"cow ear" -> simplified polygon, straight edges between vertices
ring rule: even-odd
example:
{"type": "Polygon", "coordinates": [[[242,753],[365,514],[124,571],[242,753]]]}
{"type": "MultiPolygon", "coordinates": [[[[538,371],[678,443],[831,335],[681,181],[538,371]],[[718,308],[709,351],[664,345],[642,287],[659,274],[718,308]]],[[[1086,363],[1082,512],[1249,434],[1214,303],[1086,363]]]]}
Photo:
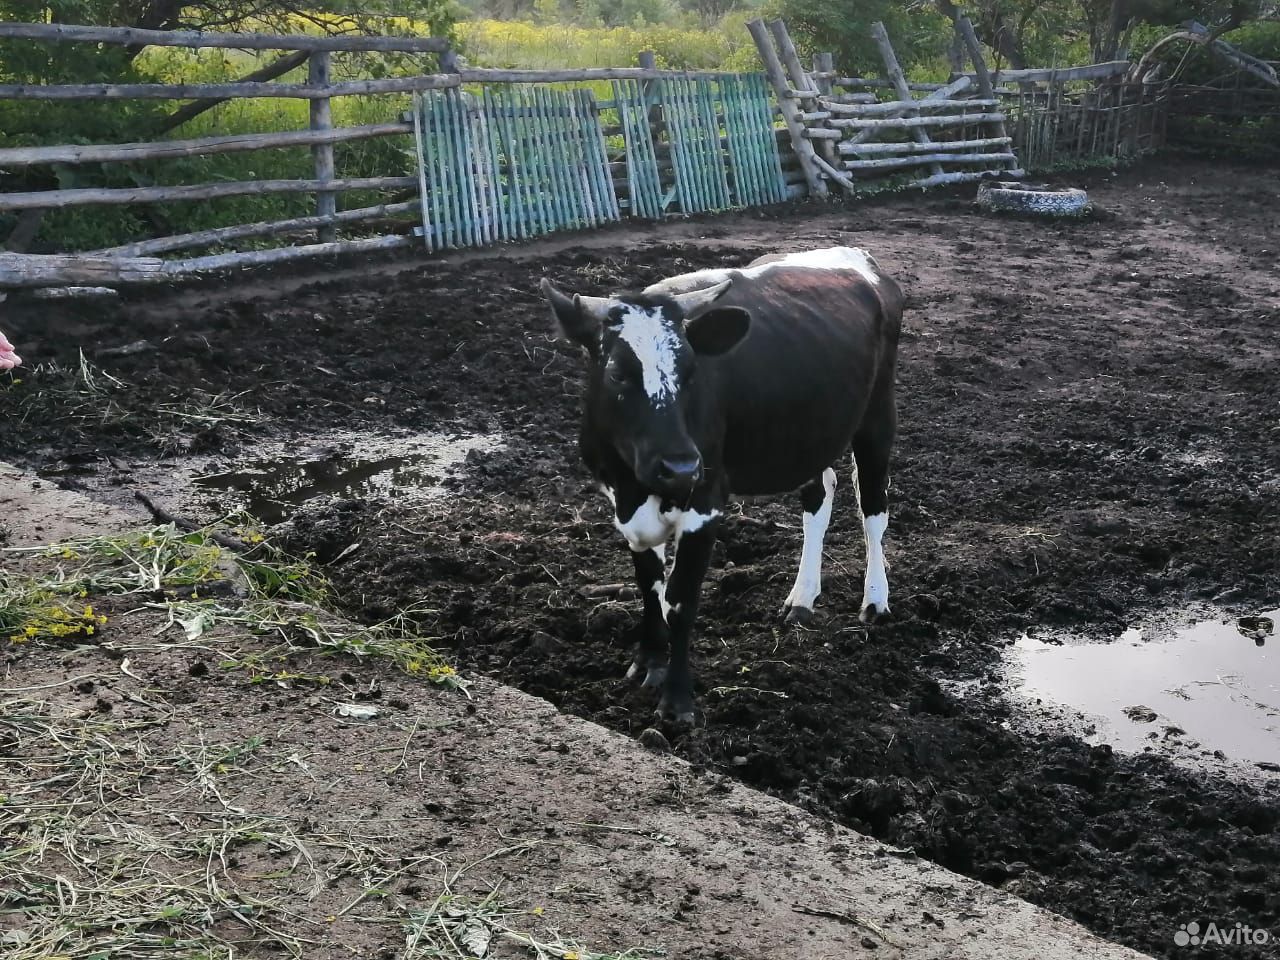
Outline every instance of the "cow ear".
{"type": "Polygon", "coordinates": [[[594,354],[599,350],[602,323],[606,316],[610,302],[602,298],[575,296],[570,297],[545,278],[540,283],[541,291],[551,305],[553,313],[563,334],[570,339],[586,348],[594,354]]]}
{"type": "Polygon", "coordinates": [[[696,354],[707,356],[721,355],[731,349],[744,339],[750,327],[750,314],[744,309],[737,307],[724,307],[707,310],[685,324],[686,338],[696,354]]]}

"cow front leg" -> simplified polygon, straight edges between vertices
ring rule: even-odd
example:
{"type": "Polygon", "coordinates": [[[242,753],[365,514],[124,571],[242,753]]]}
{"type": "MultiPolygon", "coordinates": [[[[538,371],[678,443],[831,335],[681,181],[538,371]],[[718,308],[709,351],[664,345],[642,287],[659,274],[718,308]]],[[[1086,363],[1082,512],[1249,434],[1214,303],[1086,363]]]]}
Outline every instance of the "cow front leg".
{"type": "Polygon", "coordinates": [[[786,621],[804,625],[812,619],[815,602],[821,591],[821,574],[824,538],[830,519],[837,480],[835,471],[829,467],[820,477],[805,485],[800,491],[803,510],[803,528],[804,538],[801,559],[795,583],[785,602],[784,611],[786,621]]]}
{"type": "Polygon", "coordinates": [[[709,564],[719,524],[720,510],[711,510],[705,513],[690,510],[683,515],[677,535],[677,545],[674,566],[666,589],[667,617],[670,639],[670,656],[658,711],[661,717],[675,719],[678,723],[691,724],[694,718],[693,684],[689,655],[702,587],[709,564]]]}
{"type": "Polygon", "coordinates": [[[668,630],[666,619],[665,580],[665,544],[649,549],[631,550],[638,584],[643,604],[642,631],[633,662],[627,673],[628,679],[644,674],[643,686],[656,688],[662,684],[667,672],[668,646],[668,630]]]}

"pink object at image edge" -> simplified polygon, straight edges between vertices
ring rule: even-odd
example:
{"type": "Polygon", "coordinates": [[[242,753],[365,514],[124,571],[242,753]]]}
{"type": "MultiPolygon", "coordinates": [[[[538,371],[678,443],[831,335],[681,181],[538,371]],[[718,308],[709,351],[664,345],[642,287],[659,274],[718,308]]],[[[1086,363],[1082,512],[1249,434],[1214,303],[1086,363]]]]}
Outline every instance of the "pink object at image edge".
{"type": "Polygon", "coordinates": [[[15,348],[8,340],[2,332],[0,332],[0,370],[7,370],[19,366],[22,362],[21,357],[15,352],[15,348]]]}

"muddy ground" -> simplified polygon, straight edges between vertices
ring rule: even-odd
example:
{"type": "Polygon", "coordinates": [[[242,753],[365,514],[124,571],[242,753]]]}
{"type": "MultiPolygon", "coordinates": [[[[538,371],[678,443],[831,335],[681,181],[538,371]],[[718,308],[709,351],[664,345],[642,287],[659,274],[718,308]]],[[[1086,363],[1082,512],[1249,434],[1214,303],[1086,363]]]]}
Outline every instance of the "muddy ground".
{"type": "MultiPolygon", "coordinates": [[[[1098,211],[1085,221],[1053,223],[986,216],[971,206],[971,192],[906,194],[833,209],[807,206],[599,234],[477,256],[349,269],[327,282],[295,275],[126,297],[118,306],[6,303],[3,325],[33,367],[0,395],[11,413],[0,430],[0,456],[37,466],[66,484],[128,492],[139,461],[212,452],[235,464],[237,445],[261,434],[309,439],[333,430],[503,432],[505,448],[472,456],[451,500],[417,506],[342,497],[301,510],[277,536],[329,566],[350,615],[373,621],[415,604],[424,628],[467,669],[496,676],[572,712],[632,734],[651,724],[651,697],[621,680],[638,611],[631,604],[583,599],[581,587],[627,580],[631,565],[575,456],[578,358],[554,339],[535,284],[544,275],[585,294],[641,285],[682,269],[741,264],[778,246],[864,245],[909,294],[900,371],[900,424],[888,549],[894,619],[869,631],[858,623],[862,538],[849,483],[836,495],[820,620],[810,632],[784,630],[776,614],[793,576],[801,539],[796,498],[750,501],[729,521],[706,587],[696,664],[702,713],[693,731],[664,730],[677,754],[1079,920],[1093,931],[1160,956],[1196,956],[1172,940],[1185,922],[1245,923],[1280,936],[1280,794],[1273,780],[1180,769],[1159,751],[1127,757],[1051,730],[1021,733],[996,681],[1002,648],[1022,629],[1051,626],[1111,635],[1146,616],[1206,601],[1234,614],[1274,608],[1280,592],[1280,425],[1276,405],[1280,276],[1275,272],[1280,172],[1167,161],[1086,179],[1098,211]],[[97,370],[93,392],[75,372],[80,347],[97,370]]],[[[1232,956],[1263,956],[1274,947],[1233,948],[1232,956]]]]}

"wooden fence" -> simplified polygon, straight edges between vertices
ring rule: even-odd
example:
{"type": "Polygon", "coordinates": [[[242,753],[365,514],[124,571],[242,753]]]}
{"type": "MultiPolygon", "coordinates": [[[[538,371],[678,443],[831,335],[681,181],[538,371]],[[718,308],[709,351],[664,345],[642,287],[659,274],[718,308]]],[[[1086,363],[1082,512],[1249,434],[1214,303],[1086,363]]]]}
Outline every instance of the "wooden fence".
{"type": "Polygon", "coordinates": [[[1206,82],[1194,83],[1176,82],[1169,90],[1169,125],[1168,140],[1169,144],[1212,154],[1265,161],[1280,155],[1280,88],[1261,82],[1239,70],[1206,82]]]}
{"type": "Polygon", "coordinates": [[[227,226],[87,251],[68,259],[0,254],[0,286],[45,286],[64,275],[68,282],[108,281],[112,272],[134,281],[325,254],[390,249],[416,243],[409,231],[339,240],[338,230],[369,230],[370,224],[420,217],[427,247],[477,245],[526,237],[556,229],[588,227],[626,215],[652,217],[774,202],[796,194],[797,170],[781,156],[768,91],[761,76],[656,70],[652,55],[641,54],[639,66],[553,71],[462,69],[445,41],[435,38],[285,36],[175,32],[61,25],[0,23],[0,37],[46,42],[77,42],[290,51],[277,65],[228,83],[0,85],[0,98],[28,101],[200,98],[174,116],[190,118],[209,105],[233,98],[296,98],[310,101],[310,129],[150,142],[0,148],[0,168],[128,162],[304,146],[312,148],[315,175],[304,179],[0,192],[0,211],[38,217],[45,211],[100,204],[156,204],[277,193],[315,195],[313,215],[227,226]],[[378,137],[403,137],[418,148],[418,175],[345,177],[335,169],[333,145],[378,137]],[[349,51],[392,51],[429,56],[430,72],[388,79],[333,81],[330,55],[349,51]],[[390,105],[384,122],[334,128],[330,104],[336,96],[413,93],[415,109],[397,120],[390,105]],[[314,242],[161,261],[155,255],[265,237],[300,239],[314,242]],[[596,103],[590,91],[550,86],[603,80],[613,82],[613,100],[596,103]],[[381,203],[340,210],[339,197],[354,190],[378,192],[381,203]],[[306,83],[270,82],[304,63],[309,66],[306,83]]]}
{"type": "Polygon", "coordinates": [[[762,58],[764,74],[660,71],[651,54],[639,54],[639,66],[555,71],[469,69],[437,38],[290,36],[143,31],[119,28],[0,23],[0,39],[277,50],[286,55],[243,79],[229,83],[0,85],[0,98],[29,101],[147,98],[195,100],[171,117],[185,120],[227,98],[300,98],[310,103],[308,129],[132,143],[0,147],[0,169],[122,163],[296,147],[312,150],[313,175],[307,178],[117,187],[86,187],[0,193],[0,210],[37,218],[42,211],[106,204],[168,203],[274,193],[314,195],[314,212],[290,219],[231,225],[48,258],[0,254],[0,287],[139,281],[323,254],[393,249],[423,243],[430,249],[491,244],[635,217],[650,218],[764,204],[841,189],[855,194],[868,182],[898,175],[917,187],[1012,176],[1073,160],[1133,156],[1163,143],[1171,95],[1167,84],[1131,80],[1126,61],[1069,68],[989,71],[971,24],[960,16],[955,29],[972,67],[943,83],[910,83],[881,24],[872,31],[885,68],[881,77],[845,76],[824,53],[806,70],[781,20],[747,24],[762,58]],[[345,176],[335,168],[335,145],[377,138],[401,138],[418,164],[395,175],[345,176]],[[351,51],[392,51],[425,57],[422,74],[373,80],[333,80],[331,56],[351,51]],[[398,117],[391,103],[382,121],[335,128],[330,107],[335,96],[413,94],[414,109],[398,117]],[[157,256],[269,237],[302,243],[165,260],[157,256]],[[341,198],[355,191],[373,191],[376,201],[342,210],[341,198]],[[611,99],[598,100],[583,82],[611,81],[611,99]],[[277,78],[306,63],[307,81],[286,84],[277,78]]]}

